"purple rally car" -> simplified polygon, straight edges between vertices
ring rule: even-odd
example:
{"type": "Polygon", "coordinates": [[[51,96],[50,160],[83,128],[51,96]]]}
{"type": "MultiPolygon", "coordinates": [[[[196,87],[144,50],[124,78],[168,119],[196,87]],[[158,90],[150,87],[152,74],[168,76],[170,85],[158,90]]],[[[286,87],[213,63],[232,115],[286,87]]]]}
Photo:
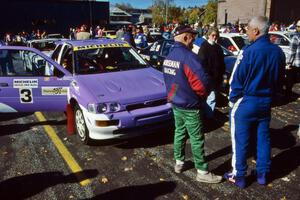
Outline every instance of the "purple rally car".
{"type": "Polygon", "coordinates": [[[107,139],[121,137],[131,137],[137,134],[146,133],[147,130],[163,125],[172,118],[171,108],[167,102],[165,88],[162,73],[147,65],[145,61],[126,42],[108,39],[100,39],[96,40],[74,41],[63,41],[58,44],[52,55],[52,60],[39,51],[30,48],[12,47],[0,47],[0,63],[2,71],[0,73],[0,112],[11,112],[60,110],[65,111],[67,106],[71,107],[74,120],[74,129],[84,143],[88,143],[93,139],[107,139]]]}

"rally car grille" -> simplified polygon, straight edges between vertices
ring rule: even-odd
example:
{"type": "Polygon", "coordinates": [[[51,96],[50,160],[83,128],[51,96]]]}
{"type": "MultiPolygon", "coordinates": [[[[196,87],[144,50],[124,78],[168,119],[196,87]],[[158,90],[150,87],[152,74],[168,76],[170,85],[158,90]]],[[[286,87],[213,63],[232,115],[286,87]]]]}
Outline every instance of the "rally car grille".
{"type": "Polygon", "coordinates": [[[143,108],[152,107],[163,105],[165,105],[167,103],[167,99],[158,99],[160,100],[146,101],[142,103],[131,104],[126,106],[126,110],[129,111],[143,108]]]}

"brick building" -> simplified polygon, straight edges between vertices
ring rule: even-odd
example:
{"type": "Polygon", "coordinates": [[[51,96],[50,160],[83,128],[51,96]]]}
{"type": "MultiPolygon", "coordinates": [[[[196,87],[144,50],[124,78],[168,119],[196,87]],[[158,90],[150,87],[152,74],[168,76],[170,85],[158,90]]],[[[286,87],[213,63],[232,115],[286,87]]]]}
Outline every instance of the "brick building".
{"type": "Polygon", "coordinates": [[[218,10],[217,23],[220,24],[225,24],[226,22],[235,23],[237,20],[241,23],[247,23],[251,18],[255,16],[262,15],[268,17],[272,22],[275,21],[286,23],[291,23],[292,21],[296,21],[300,18],[300,14],[299,10],[295,10],[300,8],[300,0],[219,0],[218,6],[218,10]]]}

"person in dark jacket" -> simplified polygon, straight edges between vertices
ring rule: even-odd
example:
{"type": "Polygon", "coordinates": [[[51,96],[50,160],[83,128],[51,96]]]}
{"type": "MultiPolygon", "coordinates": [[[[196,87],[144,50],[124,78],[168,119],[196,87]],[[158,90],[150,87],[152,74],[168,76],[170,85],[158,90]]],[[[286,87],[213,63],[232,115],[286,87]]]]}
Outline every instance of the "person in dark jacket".
{"type": "Polygon", "coordinates": [[[207,96],[210,92],[210,84],[208,76],[205,72],[197,55],[192,52],[193,42],[197,33],[197,32],[188,26],[178,26],[174,33],[174,38],[175,42],[172,50],[163,62],[163,70],[167,93],[167,99],[172,105],[174,115],[175,123],[174,150],[174,155],[176,162],[174,169],[176,173],[181,173],[185,167],[185,149],[185,145],[188,135],[190,139],[195,166],[197,173],[196,180],[201,182],[212,183],[218,183],[222,180],[222,176],[217,176],[209,172],[208,171],[208,165],[205,160],[204,147],[204,135],[202,131],[201,108],[205,102],[207,96]]]}
{"type": "Polygon", "coordinates": [[[269,127],[271,116],[271,108],[272,98],[282,87],[285,71],[285,57],[283,51],[276,45],[271,43],[267,34],[269,27],[267,17],[255,17],[249,21],[247,33],[249,40],[251,44],[245,47],[239,54],[230,79],[230,83],[229,104],[231,108],[230,115],[230,125],[232,145],[232,172],[224,174],[224,177],[242,189],[246,186],[247,162],[247,154],[250,138],[256,137],[256,171],[253,172],[257,177],[257,182],[261,185],[266,185],[268,180],[268,173],[270,172],[271,162],[270,132],[269,127]]]}
{"type": "Polygon", "coordinates": [[[207,103],[205,117],[212,119],[216,103],[216,99],[217,93],[222,83],[225,70],[224,56],[222,48],[218,43],[217,45],[217,40],[219,37],[219,32],[217,28],[210,28],[207,33],[206,36],[207,36],[207,40],[203,42],[200,49],[199,50],[198,55],[200,59],[202,62],[203,66],[208,73],[212,81],[212,90],[208,96],[207,99],[207,103]]]}
{"type": "Polygon", "coordinates": [[[127,27],[123,37],[124,37],[124,41],[128,42],[132,47],[136,48],[136,46],[132,32],[132,27],[128,26],[130,27],[127,27]]]}

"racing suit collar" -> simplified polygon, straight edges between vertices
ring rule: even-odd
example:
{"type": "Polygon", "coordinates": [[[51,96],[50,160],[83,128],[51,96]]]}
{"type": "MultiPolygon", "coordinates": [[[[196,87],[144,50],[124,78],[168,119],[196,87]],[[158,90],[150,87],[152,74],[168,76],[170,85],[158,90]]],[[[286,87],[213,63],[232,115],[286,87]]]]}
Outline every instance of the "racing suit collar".
{"type": "Polygon", "coordinates": [[[180,42],[176,41],[175,40],[174,47],[183,47],[189,50],[190,50],[187,46],[180,42]]]}

